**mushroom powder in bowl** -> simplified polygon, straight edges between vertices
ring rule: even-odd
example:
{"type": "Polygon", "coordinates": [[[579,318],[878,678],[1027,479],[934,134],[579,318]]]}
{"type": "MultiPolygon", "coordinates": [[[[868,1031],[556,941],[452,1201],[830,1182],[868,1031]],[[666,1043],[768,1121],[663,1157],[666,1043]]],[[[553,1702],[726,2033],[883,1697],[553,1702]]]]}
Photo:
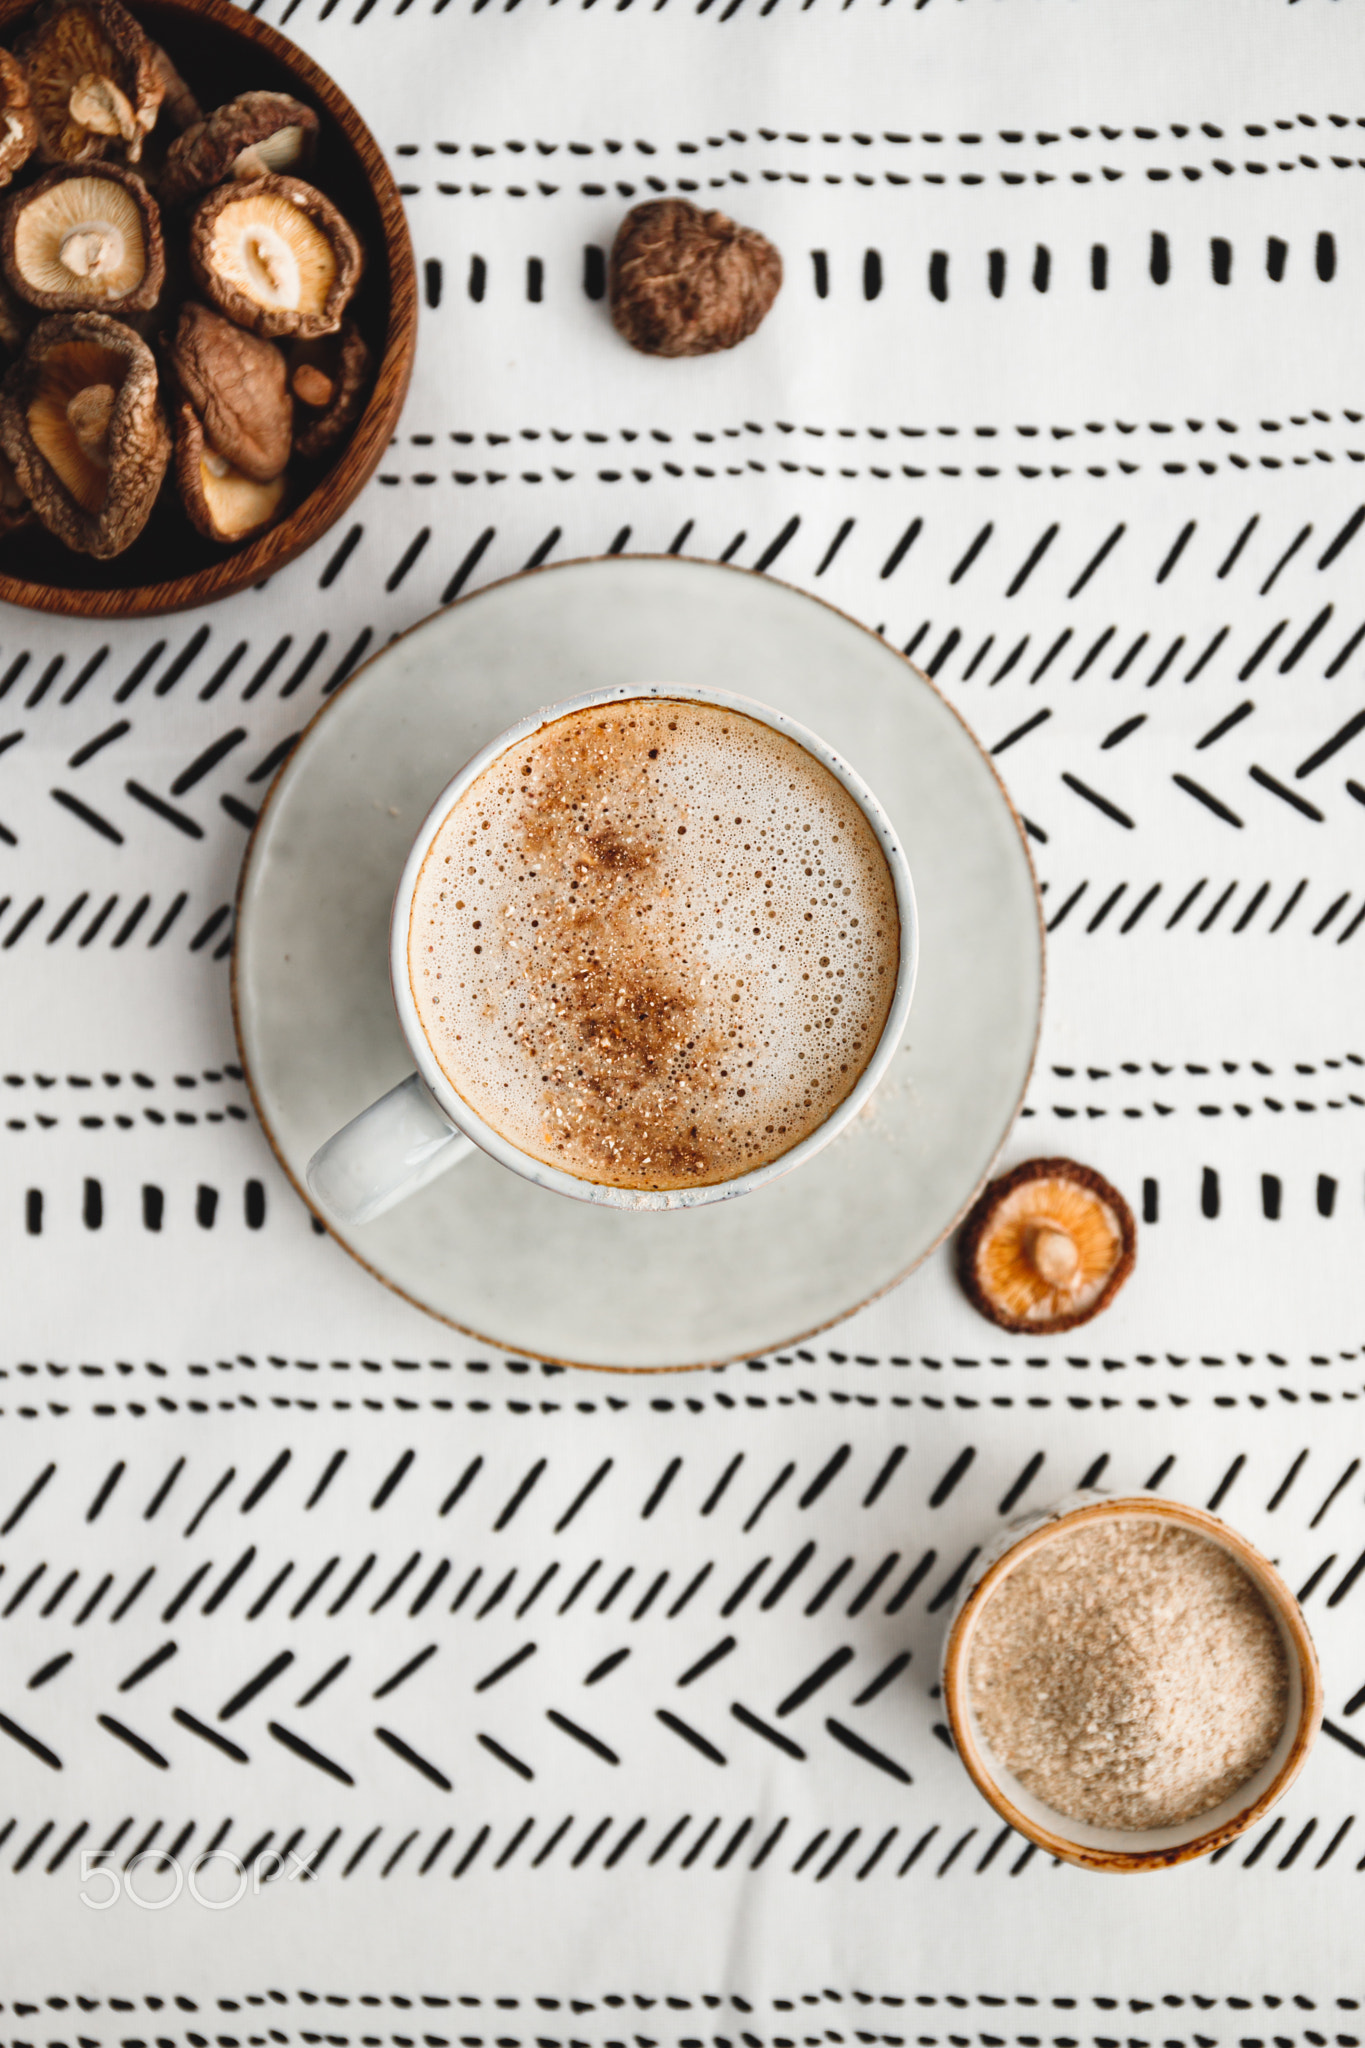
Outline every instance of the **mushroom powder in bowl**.
{"type": "Polygon", "coordinates": [[[1141,1515],[1116,1515],[1060,1530],[1002,1578],[982,1610],[971,1647],[968,1679],[978,1727],[997,1759],[1035,1796],[1072,1821],[1131,1831],[1170,1827],[1213,1809],[1254,1776],[1270,1756],[1284,1728],[1290,1687],[1280,1627],[1257,1586],[1228,1551],[1190,1530],[1141,1515]]]}

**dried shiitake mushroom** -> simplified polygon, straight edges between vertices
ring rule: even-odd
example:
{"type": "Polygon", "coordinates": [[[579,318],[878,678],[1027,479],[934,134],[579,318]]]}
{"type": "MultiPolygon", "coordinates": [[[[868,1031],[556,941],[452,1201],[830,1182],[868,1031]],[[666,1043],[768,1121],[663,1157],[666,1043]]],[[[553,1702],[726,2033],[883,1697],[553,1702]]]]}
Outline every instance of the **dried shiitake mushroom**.
{"type": "Polygon", "coordinates": [[[274,522],[284,502],[287,481],[283,474],[265,483],[249,477],[227,460],[207,439],[191,404],[182,403],[176,416],[176,476],[184,506],[193,524],[207,539],[223,542],[240,542],[250,538],[274,522]]]}
{"type": "Polygon", "coordinates": [[[0,537],[31,521],[33,510],[9,460],[0,453],[0,537]]]}
{"type": "Polygon", "coordinates": [[[140,177],[116,165],[56,167],[9,197],[0,226],[0,264],[9,287],[32,305],[51,312],[92,308],[120,314],[145,310],[156,302],[165,279],[165,260],[158,211],[140,177]]]}
{"type": "Polygon", "coordinates": [[[259,91],[243,94],[191,125],[170,147],[158,187],[167,204],[185,201],[228,179],[247,180],[307,166],[314,152],[319,124],[315,112],[285,93],[259,91]]]}
{"type": "Polygon", "coordinates": [[[0,48],[0,186],[8,184],[15,173],[27,162],[38,142],[38,120],[32,104],[29,80],[23,65],[6,50],[0,48]]]}
{"type": "Polygon", "coordinates": [[[7,356],[12,356],[21,350],[35,320],[34,309],[14,294],[0,275],[0,350],[7,356]]]}
{"type": "Polygon", "coordinates": [[[359,279],[362,260],[359,242],[339,212],[323,194],[298,179],[269,176],[223,185],[206,196],[193,215],[190,228],[190,262],[201,289],[228,318],[266,338],[289,335],[310,337],[334,331],[359,279]]]}
{"type": "Polygon", "coordinates": [[[989,1184],[967,1217],[958,1244],[958,1271],[962,1286],[975,1307],[998,1326],[1017,1332],[1054,1335],[1081,1324],[1106,1308],[1133,1268],[1136,1245],[1135,1223],[1125,1198],[1094,1170],[1062,1157],[1027,1161],[989,1184]]]}
{"type": "Polygon", "coordinates": [[[289,379],[295,402],[294,452],[304,460],[315,460],[330,451],[346,433],[361,410],[370,373],[371,353],[354,321],[344,320],[337,334],[310,341],[295,341],[288,350],[289,379]]]}
{"type": "Polygon", "coordinates": [[[0,388],[0,445],[42,524],[71,549],[103,558],[120,554],[141,533],[160,487],[170,455],[170,439],[159,400],[156,365],[150,350],[132,328],[100,312],[57,315],[41,322],[0,388]]]}
{"type": "Polygon", "coordinates": [[[153,64],[162,87],[161,111],[178,135],[203,118],[203,110],[197,98],[163,48],[153,42],[151,46],[153,64]]]}
{"type": "Polygon", "coordinates": [[[208,445],[251,480],[266,483],[279,476],[286,467],[291,451],[293,412],[285,359],[278,347],[238,327],[213,310],[193,301],[183,306],[168,356],[175,383],[200,420],[208,445]]]}
{"type": "Polygon", "coordinates": [[[157,116],[165,87],[152,44],[119,0],[53,0],[39,13],[38,24],[15,47],[28,72],[42,155],[49,162],[75,163],[115,155],[136,163],[157,116]]]}
{"type": "Polygon", "coordinates": [[[755,331],[771,307],[782,282],[781,254],[758,232],[738,225],[719,211],[703,211],[682,198],[641,203],[627,214],[615,238],[609,265],[609,298],[612,321],[623,338],[641,352],[671,357],[704,355],[736,346],[755,331]]]}

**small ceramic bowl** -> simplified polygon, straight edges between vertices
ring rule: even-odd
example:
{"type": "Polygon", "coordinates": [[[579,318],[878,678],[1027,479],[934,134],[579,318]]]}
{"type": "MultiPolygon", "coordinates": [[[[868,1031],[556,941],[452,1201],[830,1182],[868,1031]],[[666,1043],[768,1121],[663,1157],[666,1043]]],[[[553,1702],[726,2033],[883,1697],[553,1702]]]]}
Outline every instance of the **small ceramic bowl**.
{"type": "Polygon", "coordinates": [[[955,1748],[979,1790],[1008,1824],[1048,1853],[1086,1869],[1127,1873],[1169,1867],[1216,1850],[1254,1825],[1295,1781],[1322,1721],[1323,1699],[1317,1656],[1299,1604],[1275,1568],[1243,1536],[1206,1511],[1150,1495],[1112,1496],[1082,1491],[1009,1525],[985,1552],[957,1604],[947,1632],[942,1669],[942,1692],[955,1748]],[[1283,1730],[1267,1762],[1225,1801],[1188,1821],[1167,1828],[1132,1831],[1100,1827],[1065,1817],[1034,1795],[992,1754],[980,1730],[970,1697],[969,1672],[973,1637],[988,1600],[1006,1576],[1065,1530],[1118,1516],[1140,1516],[1166,1522],[1208,1539],[1230,1554],[1254,1582],[1278,1624],[1288,1665],[1289,1687],[1283,1730]]]}
{"type": "MultiPolygon", "coordinates": [[[[171,474],[143,533],[124,554],[102,561],[71,551],[36,523],[0,539],[0,600],[42,611],[103,618],[158,614],[206,603],[260,582],[314,544],[349,506],[373,473],[389,444],[408,385],[415,347],[417,312],[416,271],[401,198],[378,145],[356,111],[327,74],[281,33],[231,0],[132,0],[131,11],[147,33],[162,45],[206,108],[251,89],[286,91],[316,110],[320,120],[317,167],[309,174],[353,226],[366,252],[365,274],[348,311],[369,344],[372,361],[370,394],[357,421],[337,449],[299,475],[299,496],[282,519],[253,541],[230,547],[200,537],[181,508],[171,474]]],[[[31,23],[33,0],[0,0],[0,43],[9,48],[31,23]]]]}

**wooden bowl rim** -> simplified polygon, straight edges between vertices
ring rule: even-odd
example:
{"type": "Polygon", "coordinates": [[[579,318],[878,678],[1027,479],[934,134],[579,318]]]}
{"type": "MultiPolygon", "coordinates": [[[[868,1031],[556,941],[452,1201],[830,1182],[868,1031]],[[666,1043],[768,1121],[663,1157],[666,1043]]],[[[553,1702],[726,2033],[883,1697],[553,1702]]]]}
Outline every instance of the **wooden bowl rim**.
{"type": "Polygon", "coordinates": [[[1047,1853],[1085,1869],[1125,1873],[1173,1867],[1216,1850],[1249,1830],[1283,1795],[1299,1775],[1320,1726],[1324,1704],[1319,1660],[1300,1605],[1282,1576],[1244,1535],[1205,1509],[1137,1493],[1091,1501],[1042,1522],[1008,1547],[983,1573],[951,1623],[943,1659],[943,1697],[954,1748],[979,1791],[1010,1826],[1047,1853]],[[977,1619],[1003,1578],[1062,1531],[1111,1516],[1137,1514],[1167,1520],[1217,1543],[1237,1559],[1265,1597],[1293,1645],[1301,1686],[1300,1715],[1292,1744],[1276,1776],[1247,1807],[1227,1821],[1186,1842],[1160,1849],[1109,1850],[1082,1844],[1024,1815],[994,1777],[976,1740],[968,1711],[968,1647],[977,1619]]]}
{"type": "MultiPolygon", "coordinates": [[[[214,602],[267,579],[314,545],[353,502],[380,464],[407,391],[415,352],[417,284],[416,266],[404,208],[395,181],[368,125],[326,71],[286,35],[230,0],[155,0],[158,7],[181,17],[189,31],[207,20],[242,41],[257,45],[291,74],[299,86],[338,127],[356,159],[379,215],[389,275],[386,333],[370,397],[340,456],[287,518],[254,541],[199,570],[161,582],[94,590],[40,583],[0,573],[0,600],[34,611],[98,619],[157,615],[214,602]]],[[[33,8],[32,0],[0,0],[0,26],[8,35],[33,8]]]]}

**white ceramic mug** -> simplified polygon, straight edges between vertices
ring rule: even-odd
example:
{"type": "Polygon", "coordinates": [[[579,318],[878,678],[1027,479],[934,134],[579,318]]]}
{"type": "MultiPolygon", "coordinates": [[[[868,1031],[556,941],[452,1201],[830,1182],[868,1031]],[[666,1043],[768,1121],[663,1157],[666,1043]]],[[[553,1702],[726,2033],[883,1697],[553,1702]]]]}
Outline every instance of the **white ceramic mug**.
{"type": "Polygon", "coordinates": [[[906,856],[886,815],[861,779],[833,750],[797,722],[772,708],[738,696],[679,684],[619,685],[555,704],[525,718],[474,756],[444,788],[421,825],[397,885],[390,925],[390,978],[398,1019],[416,1070],[330,1138],[313,1156],[306,1171],[308,1188],[321,1207],[341,1225],[358,1225],[375,1219],[478,1148],[534,1183],[571,1197],[629,1210],[679,1210],[735,1198],[800,1165],[836,1136],[866,1103],[893,1056],[909,1012],[917,970],[918,930],[913,886],[906,856]],[[475,1113],[446,1078],[423,1031],[410,987],[408,962],[411,903],[429,848],[453,806],[505,750],[572,712],[644,698],[692,701],[729,708],[796,741],[833,774],[858,804],[878,839],[893,877],[899,923],[899,966],[893,998],[877,1047],[852,1090],[817,1129],[782,1155],[757,1169],[716,1184],[658,1192],[600,1184],[551,1166],[521,1151],[475,1113]]]}

